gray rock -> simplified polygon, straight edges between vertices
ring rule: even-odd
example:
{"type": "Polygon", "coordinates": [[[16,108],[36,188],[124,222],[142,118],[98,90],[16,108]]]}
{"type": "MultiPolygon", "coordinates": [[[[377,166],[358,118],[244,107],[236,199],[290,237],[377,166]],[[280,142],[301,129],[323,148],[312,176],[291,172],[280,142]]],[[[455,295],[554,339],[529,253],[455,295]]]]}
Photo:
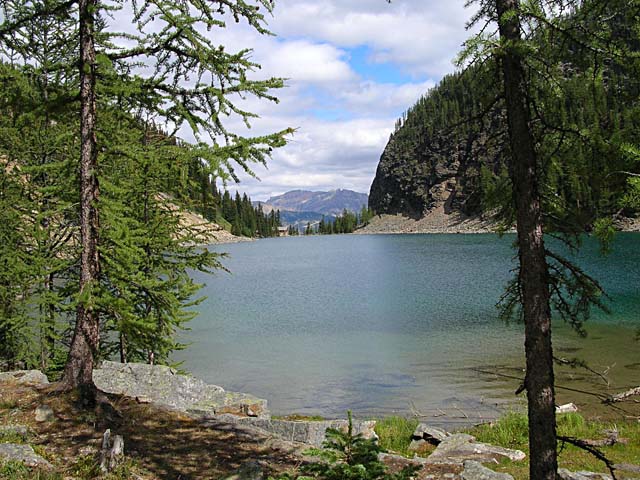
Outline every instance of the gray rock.
{"type": "Polygon", "coordinates": [[[51,407],[47,405],[39,405],[35,410],[35,422],[50,422],[55,420],[55,415],[51,407]]]}
{"type": "Polygon", "coordinates": [[[411,437],[415,440],[423,440],[434,445],[437,445],[451,435],[447,432],[439,428],[430,426],[425,423],[420,423],[416,428],[411,437]]]}
{"type": "Polygon", "coordinates": [[[464,469],[461,475],[462,480],[513,480],[513,478],[510,474],[496,472],[485,467],[477,461],[464,461],[464,469]]]}
{"type": "Polygon", "coordinates": [[[0,443],[0,459],[7,461],[14,461],[21,462],[30,467],[52,468],[51,464],[42,457],[36,454],[31,446],[18,444],[6,443],[0,443]]]}
{"type": "Polygon", "coordinates": [[[558,471],[559,478],[562,480],[612,480],[611,476],[607,474],[584,471],[572,472],[564,468],[560,468],[558,471]]]}
{"type": "Polygon", "coordinates": [[[147,402],[161,405],[202,418],[224,413],[261,418],[270,418],[266,401],[244,393],[227,392],[221,387],[207,384],[201,380],[190,376],[178,374],[175,370],[165,366],[131,363],[127,364],[105,361],[100,368],[93,371],[93,378],[96,385],[103,392],[143,399],[147,402]]]}
{"type": "Polygon", "coordinates": [[[513,461],[519,461],[525,459],[525,454],[518,450],[514,450],[482,443],[477,443],[473,436],[465,434],[455,434],[450,436],[441,442],[436,449],[427,459],[428,463],[439,463],[462,464],[467,460],[474,460],[482,463],[491,462],[496,462],[504,458],[507,458],[513,461]]]}
{"type": "Polygon", "coordinates": [[[48,378],[40,370],[16,370],[18,371],[2,372],[0,374],[0,383],[7,382],[26,385],[44,386],[49,384],[48,378]]]}
{"type": "MultiPolygon", "coordinates": [[[[303,443],[320,447],[325,439],[326,430],[330,428],[346,430],[348,426],[347,420],[307,421],[295,421],[245,417],[240,417],[229,415],[218,415],[207,420],[212,425],[218,422],[233,423],[253,427],[282,439],[290,442],[303,443]]],[[[361,421],[353,420],[353,430],[355,434],[362,434],[364,438],[377,440],[377,436],[374,430],[376,423],[375,421],[361,421]]]]}

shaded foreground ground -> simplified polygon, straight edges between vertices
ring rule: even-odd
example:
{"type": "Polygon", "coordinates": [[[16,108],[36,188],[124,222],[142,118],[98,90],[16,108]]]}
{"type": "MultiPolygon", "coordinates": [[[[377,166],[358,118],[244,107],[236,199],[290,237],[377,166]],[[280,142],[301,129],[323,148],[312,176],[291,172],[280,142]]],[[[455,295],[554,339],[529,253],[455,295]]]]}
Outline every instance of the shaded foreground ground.
{"type": "MultiPolygon", "coordinates": [[[[116,480],[128,478],[141,480],[162,479],[223,479],[245,467],[260,467],[265,478],[285,472],[296,473],[303,461],[300,452],[304,447],[246,429],[222,423],[208,427],[180,413],[166,411],[128,398],[111,396],[110,403],[103,403],[93,411],[79,408],[73,395],[56,393],[51,389],[3,383],[0,392],[0,442],[27,443],[54,465],[55,473],[49,476],[36,477],[34,473],[21,476],[4,476],[0,468],[0,478],[14,480],[37,478],[41,480],[81,480],[98,477],[97,460],[103,432],[108,428],[125,438],[126,463],[116,474],[105,478],[116,480]],[[55,415],[54,421],[35,422],[34,410],[41,404],[50,405],[55,415]],[[5,425],[25,425],[33,432],[26,438],[1,432],[5,425]]],[[[493,426],[487,425],[473,429],[471,433],[481,441],[526,451],[526,418],[521,414],[510,414],[493,426]]],[[[389,418],[380,422],[378,431],[383,448],[411,456],[408,449],[411,433],[418,421],[399,418],[389,418]]],[[[627,445],[619,444],[603,449],[614,463],[640,463],[640,425],[637,418],[617,425],[621,435],[627,439],[627,445]]],[[[585,438],[600,438],[604,429],[615,425],[584,421],[579,415],[560,416],[560,434],[585,438]]],[[[560,453],[561,466],[574,470],[607,471],[602,463],[573,447],[568,446],[560,453]]],[[[461,469],[454,465],[428,465],[418,475],[418,479],[457,479],[461,469]]],[[[505,462],[490,468],[511,474],[517,479],[527,479],[527,462],[505,462]]],[[[621,471],[618,479],[640,478],[640,473],[627,474],[621,471]]],[[[635,411],[639,405],[632,402],[635,411]]],[[[429,448],[421,454],[430,454],[429,448]]]]}
{"type": "MultiPolygon", "coordinates": [[[[33,437],[26,440],[67,478],[92,478],[96,474],[94,458],[99,452],[103,432],[108,428],[125,438],[125,453],[131,459],[129,472],[121,478],[157,479],[210,479],[223,478],[235,472],[249,461],[259,463],[267,475],[295,469],[300,461],[293,453],[294,447],[283,442],[266,436],[256,436],[244,430],[231,427],[203,428],[199,423],[182,414],[167,411],[126,398],[111,397],[115,410],[105,405],[89,411],[78,408],[72,395],[52,393],[30,387],[3,384],[0,396],[0,425],[27,425],[33,432],[33,437]],[[42,403],[52,407],[56,417],[52,422],[36,423],[33,411],[42,403]]],[[[0,438],[0,441],[15,441],[10,438],[0,438]]]]}

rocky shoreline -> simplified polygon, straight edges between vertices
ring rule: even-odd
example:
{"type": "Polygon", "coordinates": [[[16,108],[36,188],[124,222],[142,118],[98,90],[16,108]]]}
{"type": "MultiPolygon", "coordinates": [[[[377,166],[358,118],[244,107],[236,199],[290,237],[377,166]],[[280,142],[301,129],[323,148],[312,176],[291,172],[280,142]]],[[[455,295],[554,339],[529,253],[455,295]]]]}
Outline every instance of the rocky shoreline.
{"type": "MultiPolygon", "coordinates": [[[[144,467],[132,476],[122,477],[143,480],[159,478],[218,478],[228,480],[262,480],[296,470],[302,463],[318,461],[309,456],[308,447],[321,447],[328,428],[347,430],[348,420],[289,420],[272,418],[267,408],[267,401],[244,393],[232,392],[190,376],[180,374],[169,367],[130,363],[103,362],[94,372],[94,381],[102,395],[108,395],[109,401],[102,400],[95,413],[79,410],[70,399],[52,389],[46,376],[37,370],[0,373],[0,398],[4,401],[0,410],[0,468],[5,461],[17,462],[32,468],[67,472],[66,465],[85,458],[99,463],[101,469],[127,461],[144,467]],[[9,391],[21,398],[4,398],[9,391]],[[1,413],[9,407],[8,415],[1,413]]],[[[478,442],[474,436],[462,433],[451,433],[421,422],[411,436],[410,450],[418,454],[411,459],[391,452],[378,455],[391,473],[409,465],[417,468],[415,480],[440,479],[465,480],[513,480],[513,476],[487,468],[485,464],[496,465],[502,461],[521,462],[527,457],[523,451],[478,442]]],[[[354,433],[376,441],[375,420],[353,421],[354,433]]],[[[609,475],[586,472],[573,473],[561,468],[559,477],[564,480],[611,479],[609,475]]],[[[65,479],[77,478],[65,474],[65,479]]]]}
{"type": "Polygon", "coordinates": [[[466,234],[495,233],[495,224],[486,218],[478,217],[469,217],[459,212],[445,213],[443,207],[438,207],[422,218],[417,220],[405,216],[385,214],[375,216],[368,225],[354,232],[356,234],[466,234]]]}
{"type": "MultiPolygon", "coordinates": [[[[389,214],[377,215],[364,227],[357,230],[353,234],[484,234],[496,232],[496,224],[490,218],[482,216],[468,216],[458,211],[445,212],[445,206],[441,205],[431,210],[428,214],[418,220],[398,214],[394,215],[389,214]]],[[[640,232],[640,218],[621,218],[614,222],[615,228],[621,232],[640,232]]],[[[509,233],[515,233],[515,229],[511,229],[509,233]]]]}

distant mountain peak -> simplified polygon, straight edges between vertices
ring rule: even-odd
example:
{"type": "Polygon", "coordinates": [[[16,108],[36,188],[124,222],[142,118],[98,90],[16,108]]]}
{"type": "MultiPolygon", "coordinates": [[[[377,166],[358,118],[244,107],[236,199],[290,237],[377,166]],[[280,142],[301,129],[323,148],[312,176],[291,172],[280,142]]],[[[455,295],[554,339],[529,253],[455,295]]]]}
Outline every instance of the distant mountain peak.
{"type": "Polygon", "coordinates": [[[273,196],[264,202],[261,202],[262,208],[267,210],[278,209],[282,212],[296,212],[303,213],[305,218],[315,215],[320,219],[323,215],[328,216],[336,216],[341,214],[345,209],[352,212],[359,212],[362,208],[368,206],[368,195],[350,190],[346,189],[334,189],[327,191],[315,191],[296,189],[285,193],[281,195],[273,196]]]}

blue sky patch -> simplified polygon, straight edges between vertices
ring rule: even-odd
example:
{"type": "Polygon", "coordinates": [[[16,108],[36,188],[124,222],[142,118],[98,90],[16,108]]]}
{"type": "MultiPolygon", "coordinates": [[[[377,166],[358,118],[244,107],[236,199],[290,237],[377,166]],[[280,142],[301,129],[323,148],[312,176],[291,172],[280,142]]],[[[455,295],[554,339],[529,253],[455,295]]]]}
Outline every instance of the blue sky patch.
{"type": "Polygon", "coordinates": [[[353,48],[349,48],[345,49],[348,55],[344,58],[348,62],[353,70],[364,79],[382,83],[399,84],[410,83],[417,80],[404,71],[397,65],[391,62],[377,63],[371,60],[372,50],[369,46],[363,45],[353,48]]]}

